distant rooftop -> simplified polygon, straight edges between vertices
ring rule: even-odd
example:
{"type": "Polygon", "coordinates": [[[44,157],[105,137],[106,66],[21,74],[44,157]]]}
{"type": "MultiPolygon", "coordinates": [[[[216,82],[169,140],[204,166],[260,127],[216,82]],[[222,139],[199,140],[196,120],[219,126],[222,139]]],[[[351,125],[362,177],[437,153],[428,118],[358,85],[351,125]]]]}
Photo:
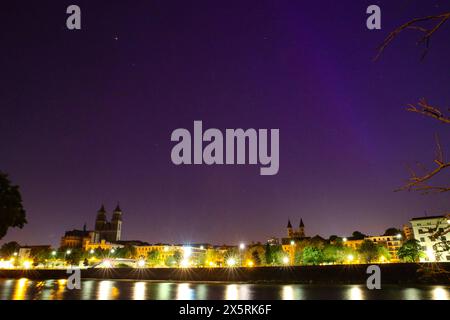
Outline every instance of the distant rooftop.
{"type": "Polygon", "coordinates": [[[423,220],[434,219],[441,219],[445,217],[443,216],[425,216],[427,217],[422,217],[412,218],[411,221],[423,220]]]}

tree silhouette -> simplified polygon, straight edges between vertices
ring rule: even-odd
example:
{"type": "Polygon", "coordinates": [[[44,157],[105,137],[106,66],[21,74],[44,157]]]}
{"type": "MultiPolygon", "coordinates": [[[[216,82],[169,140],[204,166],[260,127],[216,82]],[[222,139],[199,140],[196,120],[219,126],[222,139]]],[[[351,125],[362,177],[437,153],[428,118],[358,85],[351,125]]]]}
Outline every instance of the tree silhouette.
{"type": "Polygon", "coordinates": [[[7,233],[8,229],[16,227],[22,228],[27,222],[25,215],[26,213],[22,205],[22,199],[19,190],[18,186],[12,185],[6,174],[0,171],[0,239],[4,237],[7,233]]]}

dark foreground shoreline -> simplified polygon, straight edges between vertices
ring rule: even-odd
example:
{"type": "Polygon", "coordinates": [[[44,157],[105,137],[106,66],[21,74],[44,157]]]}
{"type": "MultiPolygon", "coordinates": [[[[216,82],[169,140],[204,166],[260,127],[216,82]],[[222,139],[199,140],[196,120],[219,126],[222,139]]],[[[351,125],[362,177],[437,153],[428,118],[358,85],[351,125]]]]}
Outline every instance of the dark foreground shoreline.
{"type": "MultiPolygon", "coordinates": [[[[221,282],[275,283],[331,284],[364,284],[370,275],[366,273],[368,265],[363,264],[359,265],[298,266],[288,267],[264,267],[242,268],[146,268],[142,269],[128,268],[94,269],[81,269],[81,275],[82,279],[113,279],[136,280],[171,281],[206,282],[214,281],[221,282]]],[[[400,263],[398,264],[380,264],[381,274],[381,282],[385,284],[437,284],[446,285],[450,284],[450,263],[400,263]]],[[[0,278],[18,279],[24,278],[40,280],[68,278],[69,274],[64,270],[43,269],[21,270],[0,270],[0,278]]]]}

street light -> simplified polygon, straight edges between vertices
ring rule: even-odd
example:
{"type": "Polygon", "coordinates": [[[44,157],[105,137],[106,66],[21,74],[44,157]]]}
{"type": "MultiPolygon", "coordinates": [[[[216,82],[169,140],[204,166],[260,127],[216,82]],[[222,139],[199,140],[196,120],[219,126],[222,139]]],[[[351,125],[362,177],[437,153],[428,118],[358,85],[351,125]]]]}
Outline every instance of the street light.
{"type": "Polygon", "coordinates": [[[52,256],[56,256],[57,252],[56,251],[52,251],[51,255],[52,253],[52,256]]]}
{"type": "Polygon", "coordinates": [[[291,240],[290,243],[291,246],[294,246],[295,245],[295,241],[293,240],[291,240]]]}
{"type": "Polygon", "coordinates": [[[240,250],[244,250],[245,248],[245,244],[244,243],[240,243],[239,248],[240,250]]]}
{"type": "Polygon", "coordinates": [[[402,235],[401,234],[397,234],[396,238],[397,236],[397,239],[401,239],[402,237],[402,235]]]}
{"type": "Polygon", "coordinates": [[[230,258],[227,260],[227,264],[230,268],[231,267],[235,266],[236,262],[236,259],[232,258],[230,258]]]}
{"type": "Polygon", "coordinates": [[[342,242],[346,242],[347,240],[347,238],[345,236],[342,240],[344,241],[342,242]]]}
{"type": "Polygon", "coordinates": [[[67,250],[66,253],[68,255],[72,254],[71,253],[71,250],[67,250]]]}
{"type": "Polygon", "coordinates": [[[111,249],[110,251],[112,255],[113,254],[115,253],[115,249],[111,249]]]}
{"type": "Polygon", "coordinates": [[[284,258],[283,256],[283,262],[285,265],[289,264],[289,259],[286,255],[284,258]]]}
{"type": "Polygon", "coordinates": [[[352,254],[349,254],[347,257],[348,261],[351,262],[353,261],[354,257],[352,254]]]}
{"type": "Polygon", "coordinates": [[[140,259],[137,264],[139,268],[141,268],[145,267],[145,260],[141,259],[140,259]]]}
{"type": "Polygon", "coordinates": [[[91,249],[90,252],[90,254],[94,254],[95,250],[94,252],[94,249],[91,249]]]}

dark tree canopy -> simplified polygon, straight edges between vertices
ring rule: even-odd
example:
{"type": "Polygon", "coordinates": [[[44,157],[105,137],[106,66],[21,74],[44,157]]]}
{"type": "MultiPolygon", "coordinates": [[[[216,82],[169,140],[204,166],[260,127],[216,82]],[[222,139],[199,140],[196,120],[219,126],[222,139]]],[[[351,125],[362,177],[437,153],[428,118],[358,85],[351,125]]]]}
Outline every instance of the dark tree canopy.
{"type": "Polygon", "coordinates": [[[385,230],[384,236],[395,236],[399,234],[401,234],[401,230],[400,230],[396,228],[392,227],[387,229],[386,228],[386,232],[385,230]]]}
{"type": "Polygon", "coordinates": [[[0,248],[0,256],[5,257],[7,257],[13,255],[14,252],[19,252],[17,251],[21,248],[20,247],[19,243],[12,241],[13,242],[4,243],[0,248]]]}
{"type": "Polygon", "coordinates": [[[7,233],[8,229],[16,227],[22,228],[27,222],[25,215],[25,211],[22,205],[22,199],[19,190],[18,186],[12,185],[6,174],[0,172],[0,239],[4,237],[7,233]]]}
{"type": "Polygon", "coordinates": [[[356,240],[362,240],[367,236],[359,231],[355,231],[352,233],[352,237],[356,240]]]}

